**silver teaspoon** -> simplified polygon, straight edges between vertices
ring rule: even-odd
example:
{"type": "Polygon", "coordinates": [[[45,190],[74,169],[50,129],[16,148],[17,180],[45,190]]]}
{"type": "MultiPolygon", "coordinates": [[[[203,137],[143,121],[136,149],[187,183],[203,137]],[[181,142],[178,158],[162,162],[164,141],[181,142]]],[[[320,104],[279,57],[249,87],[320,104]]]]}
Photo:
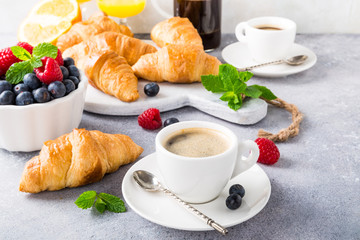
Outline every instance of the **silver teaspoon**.
{"type": "Polygon", "coordinates": [[[157,191],[161,191],[173,197],[174,198],[186,208],[191,212],[202,219],[210,226],[225,236],[228,232],[228,230],[195,208],[186,202],[182,200],[169,190],[163,187],[161,183],[158,180],[152,173],[142,170],[138,170],[133,172],[133,177],[134,179],[140,186],[141,187],[147,191],[153,192],[157,191]]]}
{"type": "Polygon", "coordinates": [[[239,68],[238,71],[248,71],[252,69],[269,65],[285,63],[289,65],[294,66],[300,65],[302,64],[307,60],[308,56],[304,55],[298,55],[287,59],[283,59],[275,61],[264,63],[247,67],[245,68],[239,68]]]}

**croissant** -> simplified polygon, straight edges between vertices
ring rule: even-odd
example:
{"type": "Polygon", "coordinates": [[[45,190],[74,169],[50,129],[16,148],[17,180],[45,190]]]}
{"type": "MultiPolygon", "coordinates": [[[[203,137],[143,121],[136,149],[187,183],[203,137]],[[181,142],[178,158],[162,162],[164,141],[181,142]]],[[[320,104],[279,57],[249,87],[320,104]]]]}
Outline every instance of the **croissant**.
{"type": "Polygon", "coordinates": [[[198,32],[188,18],[174,17],[169,19],[168,19],[159,23],[155,25],[151,31],[151,38],[160,48],[169,44],[189,44],[194,45],[203,50],[202,40],[198,32]]]}
{"type": "Polygon", "coordinates": [[[91,55],[84,64],[84,66],[79,65],[79,67],[84,69],[85,72],[89,79],[89,83],[96,88],[123,101],[128,102],[134,101],[139,98],[139,94],[137,88],[138,80],[133,71],[131,67],[127,62],[125,58],[120,56],[113,51],[107,51],[97,54],[91,55]]]}
{"type": "Polygon", "coordinates": [[[99,181],[103,178],[104,174],[114,172],[122,165],[135,161],[143,151],[141,147],[135,144],[129,136],[118,134],[108,134],[97,131],[88,131],[84,129],[75,129],[70,133],[62,136],[54,140],[46,141],[39,154],[26,163],[20,183],[19,190],[24,192],[35,193],[47,190],[52,191],[58,190],[67,187],[75,187],[99,181]]]}
{"type": "Polygon", "coordinates": [[[88,39],[90,37],[107,31],[121,33],[128,36],[133,37],[133,34],[127,26],[118,24],[113,20],[106,16],[94,15],[87,20],[74,24],[68,32],[59,37],[56,44],[62,52],[68,48],[73,46],[83,41],[88,39]]]}
{"type": "Polygon", "coordinates": [[[177,45],[169,45],[160,49],[158,52],[142,56],[135,65],[132,66],[136,76],[147,80],[159,82],[166,81],[178,83],[182,83],[201,82],[201,75],[214,74],[218,74],[219,66],[221,63],[216,57],[206,54],[203,50],[191,45],[177,45]]]}
{"type": "Polygon", "coordinates": [[[77,65],[82,64],[78,62],[86,59],[86,57],[90,56],[95,53],[99,53],[100,51],[109,50],[115,51],[119,55],[124,57],[131,66],[144,54],[156,52],[157,50],[155,47],[140,40],[135,38],[129,37],[119,33],[111,32],[105,32],[95,36],[72,47],[64,51],[62,55],[64,57],[72,57],[77,65]]]}

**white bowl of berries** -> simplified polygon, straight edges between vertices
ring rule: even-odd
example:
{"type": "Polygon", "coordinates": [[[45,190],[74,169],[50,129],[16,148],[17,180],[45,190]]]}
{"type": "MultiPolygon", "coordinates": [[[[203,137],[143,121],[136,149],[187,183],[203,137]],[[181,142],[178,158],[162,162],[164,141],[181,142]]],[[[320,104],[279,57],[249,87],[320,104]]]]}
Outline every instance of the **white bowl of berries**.
{"type": "Polygon", "coordinates": [[[87,79],[84,73],[78,70],[72,59],[68,58],[62,59],[61,53],[56,48],[57,54],[51,54],[51,50],[44,50],[48,45],[33,48],[23,43],[18,44],[21,48],[9,48],[0,50],[0,147],[9,151],[17,151],[28,152],[41,149],[45,141],[53,139],[72,131],[72,129],[78,127],[81,120],[83,111],[87,85],[87,79]],[[45,54],[40,51],[45,51],[45,54]]]}

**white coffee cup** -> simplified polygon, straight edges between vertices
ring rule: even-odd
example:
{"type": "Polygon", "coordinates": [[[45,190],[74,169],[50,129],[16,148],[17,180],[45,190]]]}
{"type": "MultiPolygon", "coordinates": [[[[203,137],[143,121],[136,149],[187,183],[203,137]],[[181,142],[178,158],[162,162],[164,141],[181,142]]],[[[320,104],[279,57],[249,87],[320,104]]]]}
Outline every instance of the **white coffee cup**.
{"type": "Polygon", "coordinates": [[[156,155],[159,168],[165,184],[170,190],[176,194],[183,200],[190,203],[201,203],[208,202],[218,197],[225,186],[231,178],[247,170],[256,163],[259,155],[259,150],[257,144],[253,141],[249,140],[243,141],[239,141],[236,135],[229,129],[221,125],[209,122],[201,121],[185,121],[170,125],[164,128],[157,134],[155,142],[156,146],[156,155]],[[189,128],[200,128],[211,129],[219,132],[225,136],[228,143],[228,147],[224,152],[217,155],[199,158],[195,157],[187,157],[175,154],[167,150],[164,146],[166,140],[171,134],[180,130],[189,128]]]}
{"type": "Polygon", "coordinates": [[[294,43],[296,32],[296,23],[289,19],[278,17],[269,16],[265,17],[254,18],[245,22],[242,22],[237,25],[235,29],[235,35],[240,42],[246,43],[251,55],[254,60],[261,63],[264,62],[274,61],[282,59],[286,57],[291,47],[294,43]],[[270,27],[280,29],[278,30],[264,30],[263,27],[270,27]]]}

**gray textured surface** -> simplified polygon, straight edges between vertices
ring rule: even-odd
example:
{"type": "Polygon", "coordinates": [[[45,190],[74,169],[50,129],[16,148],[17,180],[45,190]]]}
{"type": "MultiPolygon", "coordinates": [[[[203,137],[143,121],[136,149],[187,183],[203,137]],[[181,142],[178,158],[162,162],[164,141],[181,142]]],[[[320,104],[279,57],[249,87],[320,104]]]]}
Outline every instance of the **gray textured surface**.
{"type": "MultiPolygon", "coordinates": [[[[360,35],[318,35],[297,35],[296,42],[313,50],[318,57],[318,63],[308,71],[283,78],[272,79],[258,78],[251,80],[254,84],[266,85],[281,98],[296,105],[306,116],[301,125],[300,135],[286,142],[277,144],[282,155],[279,162],[273,166],[261,166],[269,176],[272,186],[272,194],[266,207],[255,217],[239,225],[229,228],[228,239],[360,239],[360,160],[359,156],[360,146],[359,130],[360,102],[359,92],[360,86],[360,35]]],[[[122,178],[131,165],[122,167],[116,172],[106,176],[101,182],[77,188],[37,194],[26,194],[18,191],[18,184],[25,162],[38,153],[11,153],[0,149],[0,182],[4,185],[0,189],[0,239],[198,239],[222,239],[216,231],[200,232],[191,232],[165,228],[141,218],[129,208],[125,214],[106,213],[100,216],[96,211],[78,209],[73,202],[82,191],[93,190],[114,194],[122,197],[121,190],[122,178]]],[[[274,132],[289,125],[291,118],[287,112],[270,106],[266,118],[252,126],[241,126],[220,120],[189,107],[163,113],[161,118],[178,117],[181,121],[190,120],[204,120],[220,123],[234,130],[241,139],[255,139],[257,131],[261,128],[274,132]]],[[[103,116],[84,112],[80,127],[99,130],[110,133],[123,133],[129,135],[135,142],[144,147],[143,157],[155,151],[154,141],[157,131],[145,131],[138,126],[136,117],[103,116]]],[[[212,54],[219,56],[222,48],[236,40],[234,35],[225,35],[223,39],[221,48],[212,54]]],[[[15,36],[3,34],[0,39],[0,48],[15,42],[15,36]]]]}

